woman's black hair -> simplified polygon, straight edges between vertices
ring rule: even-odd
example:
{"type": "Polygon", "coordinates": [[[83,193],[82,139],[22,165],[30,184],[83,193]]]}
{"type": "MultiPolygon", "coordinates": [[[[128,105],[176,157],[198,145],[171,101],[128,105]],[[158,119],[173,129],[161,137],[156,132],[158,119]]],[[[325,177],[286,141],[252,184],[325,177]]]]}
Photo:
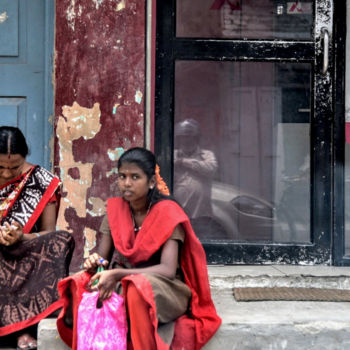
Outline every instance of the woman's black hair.
{"type": "Polygon", "coordinates": [[[25,159],[28,154],[28,147],[24,136],[20,129],[16,127],[6,126],[0,126],[0,154],[20,154],[25,159]]]}
{"type": "MultiPolygon", "coordinates": [[[[117,166],[119,170],[122,165],[126,163],[132,163],[137,165],[146,175],[149,181],[155,175],[156,163],[156,158],[152,152],[144,148],[139,147],[135,147],[128,150],[122,154],[118,161],[117,166]]],[[[169,199],[175,201],[173,197],[166,195],[162,193],[158,190],[157,186],[154,186],[153,189],[150,189],[147,196],[149,203],[152,205],[160,201],[165,199],[169,199]]]]}

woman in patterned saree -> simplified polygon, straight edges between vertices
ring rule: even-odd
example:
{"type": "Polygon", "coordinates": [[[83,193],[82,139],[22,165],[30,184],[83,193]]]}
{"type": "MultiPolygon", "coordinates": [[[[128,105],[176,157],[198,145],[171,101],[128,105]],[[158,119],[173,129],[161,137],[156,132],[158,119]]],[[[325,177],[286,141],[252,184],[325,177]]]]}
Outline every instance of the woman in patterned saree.
{"type": "Polygon", "coordinates": [[[10,334],[15,334],[17,341],[17,349],[35,349],[37,345],[32,326],[62,306],[58,300],[57,287],[58,281],[67,276],[69,265],[74,247],[74,241],[71,235],[64,231],[55,231],[57,213],[59,202],[59,192],[60,180],[55,176],[40,166],[32,165],[26,161],[28,150],[25,138],[20,130],[14,127],[2,126],[0,130],[0,298],[0,337],[10,334]]]}

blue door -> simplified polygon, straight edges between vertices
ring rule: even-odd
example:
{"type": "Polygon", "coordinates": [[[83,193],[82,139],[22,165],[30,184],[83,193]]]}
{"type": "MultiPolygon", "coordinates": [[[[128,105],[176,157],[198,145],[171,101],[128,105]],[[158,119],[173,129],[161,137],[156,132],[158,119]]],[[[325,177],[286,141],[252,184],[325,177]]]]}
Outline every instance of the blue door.
{"type": "Polygon", "coordinates": [[[49,140],[52,135],[52,126],[49,119],[53,112],[51,75],[52,71],[53,34],[54,22],[54,2],[47,0],[0,0],[0,125],[18,126],[26,136],[30,150],[29,161],[46,167],[50,167],[50,159],[49,140]]]}

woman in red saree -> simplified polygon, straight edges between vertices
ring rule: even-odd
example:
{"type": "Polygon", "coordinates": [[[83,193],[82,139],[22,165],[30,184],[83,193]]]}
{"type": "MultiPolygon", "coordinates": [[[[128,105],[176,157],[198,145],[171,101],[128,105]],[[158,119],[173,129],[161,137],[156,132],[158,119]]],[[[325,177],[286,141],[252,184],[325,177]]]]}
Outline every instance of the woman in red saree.
{"type": "Polygon", "coordinates": [[[205,253],[191,226],[188,218],[182,209],[171,197],[160,192],[166,187],[157,180],[155,156],[145,148],[133,148],[123,153],[118,162],[118,187],[122,196],[109,199],[107,203],[107,214],[101,225],[102,238],[100,242],[98,252],[89,256],[83,265],[86,271],[67,278],[59,283],[59,290],[65,305],[57,321],[58,330],[63,340],[75,350],[77,345],[76,321],[79,303],[84,292],[91,287],[91,281],[97,281],[97,285],[91,289],[99,290],[101,301],[108,299],[115,290],[123,292],[129,324],[128,349],[140,350],[181,349],[195,350],[201,348],[212,336],[221,324],[212,301],[209,286],[205,253]],[[101,265],[110,266],[108,270],[96,273],[96,268],[101,265]],[[69,327],[69,317],[72,312],[73,322],[69,327]]]}
{"type": "Polygon", "coordinates": [[[17,349],[36,349],[36,343],[35,335],[31,333],[28,327],[37,324],[40,320],[63,306],[58,300],[57,285],[58,281],[68,275],[68,269],[74,246],[74,241],[71,235],[64,231],[55,232],[56,216],[58,209],[60,180],[42,167],[33,165],[26,161],[28,149],[24,136],[18,128],[4,126],[0,128],[0,337],[14,333],[17,338],[17,349]]]}

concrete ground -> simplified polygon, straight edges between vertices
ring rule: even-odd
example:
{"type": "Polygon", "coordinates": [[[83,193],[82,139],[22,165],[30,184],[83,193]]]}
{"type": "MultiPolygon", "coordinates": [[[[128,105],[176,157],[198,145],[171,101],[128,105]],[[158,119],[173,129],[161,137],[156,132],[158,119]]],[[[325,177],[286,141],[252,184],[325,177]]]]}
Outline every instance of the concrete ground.
{"type": "MultiPolygon", "coordinates": [[[[286,349],[311,350],[315,349],[340,350],[350,349],[350,302],[292,302],[288,301],[238,302],[234,300],[232,291],[234,287],[262,287],[266,286],[289,287],[305,287],[350,289],[350,267],[304,266],[287,266],[283,265],[263,266],[251,266],[244,265],[240,266],[208,266],[212,294],[217,310],[223,321],[222,325],[217,333],[204,348],[204,350],[235,350],[273,350],[286,349]]],[[[46,319],[39,324],[38,350],[64,350],[68,349],[60,340],[55,327],[55,319],[46,319]]],[[[15,349],[0,347],[3,350],[15,349]]]]}
{"type": "Polygon", "coordinates": [[[251,302],[237,302],[233,297],[232,291],[234,287],[305,287],[350,289],[350,267],[302,266],[276,266],[233,266],[219,267],[209,266],[209,273],[213,299],[219,315],[223,318],[223,323],[219,330],[212,340],[205,346],[205,350],[223,349],[228,350],[238,349],[243,350],[302,349],[324,349],[331,350],[350,349],[350,302],[313,302],[273,301],[251,302]]]}

